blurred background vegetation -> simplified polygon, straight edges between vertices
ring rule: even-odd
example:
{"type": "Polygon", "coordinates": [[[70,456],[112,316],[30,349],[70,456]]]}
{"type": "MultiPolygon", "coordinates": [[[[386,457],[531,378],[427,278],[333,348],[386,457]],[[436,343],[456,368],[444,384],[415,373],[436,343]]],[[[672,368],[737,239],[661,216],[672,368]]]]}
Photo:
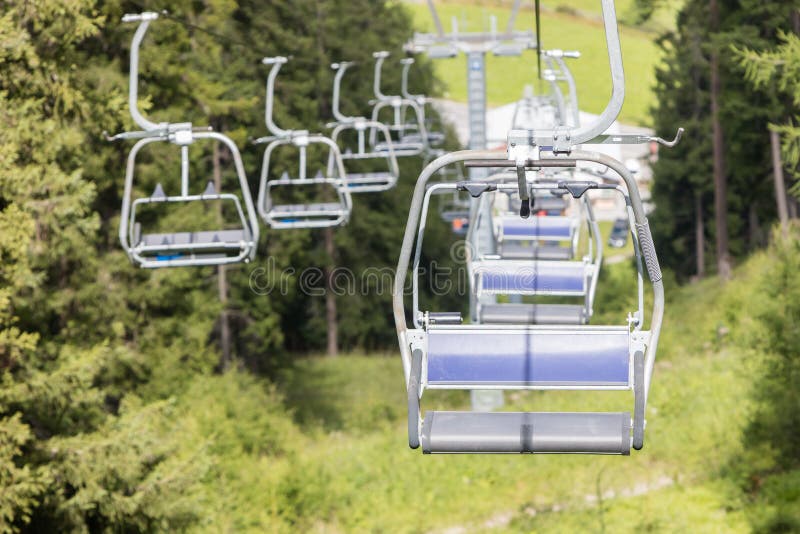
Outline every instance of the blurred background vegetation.
{"type": "MultiPolygon", "coordinates": [[[[255,263],[227,270],[228,302],[217,299],[217,271],[210,268],[143,271],[132,268],[116,239],[127,145],[106,143],[102,134],[131,128],[127,107],[127,60],[133,27],[119,22],[123,13],[168,7],[171,16],[153,25],[142,49],[141,94],[153,119],[209,124],[231,136],[242,149],[253,191],[261,154],[248,140],[263,134],[264,56],[291,55],[278,81],[276,119],[282,126],[322,131],[330,116],[331,61],[360,61],[360,69],[345,77],[345,110],[363,113],[371,92],[371,51],[387,48],[397,57],[412,32],[430,26],[422,5],[379,0],[303,0],[266,3],[249,0],[141,1],[43,0],[0,3],[0,399],[0,531],[56,532],[251,531],[593,531],[800,532],[800,227],[791,223],[784,235],[771,230],[776,219],[767,127],[780,129],[788,175],[796,178],[800,8],[797,1],[719,0],[719,25],[708,25],[709,0],[619,0],[628,93],[623,119],[668,134],[681,124],[688,132],[679,148],[663,151],[655,169],[653,228],[669,282],[667,315],[648,413],[646,449],[630,457],[480,456],[424,457],[406,448],[404,386],[387,292],[336,296],[339,358],[314,357],[326,348],[325,299],[304,294],[290,275],[287,295],[257,295],[248,282],[254,270],[345,266],[356,272],[395,265],[418,161],[404,161],[401,182],[393,192],[358,197],[350,226],[335,231],[333,256],[324,248],[322,231],[264,232],[255,263]],[[713,276],[715,228],[711,152],[709,56],[718,52],[722,79],[720,119],[726,142],[730,251],[737,266],[728,280],[713,276]],[[229,355],[220,344],[222,320],[232,331],[229,355]],[[706,261],[697,265],[698,236],[706,261]]],[[[607,95],[607,68],[595,0],[542,2],[544,45],[580,49],[585,56],[575,64],[582,108],[598,112],[607,95]]],[[[624,261],[604,268],[597,298],[597,322],[619,321],[633,304],[633,265],[624,261]]],[[[431,63],[420,57],[412,90],[463,100],[462,61],[431,63]]],[[[515,100],[534,70],[490,60],[488,97],[493,104],[515,100]]],[[[538,392],[508,396],[508,409],[603,409],[603,404],[576,394],[538,392]]],[[[508,2],[444,2],[442,10],[477,30],[488,13],[507,14],[508,2]]],[[[453,238],[448,227],[432,219],[425,254],[447,267],[453,238]]],[[[174,171],[174,160],[148,159],[142,169],[143,192],[174,171]]],[[[194,154],[193,171],[211,173],[211,150],[194,154]]],[[[442,309],[458,309],[466,304],[454,297],[427,295],[442,309]]],[[[445,406],[466,407],[468,397],[453,393],[436,399],[445,406]]],[[[399,71],[386,69],[386,87],[399,85],[399,71]]]]}

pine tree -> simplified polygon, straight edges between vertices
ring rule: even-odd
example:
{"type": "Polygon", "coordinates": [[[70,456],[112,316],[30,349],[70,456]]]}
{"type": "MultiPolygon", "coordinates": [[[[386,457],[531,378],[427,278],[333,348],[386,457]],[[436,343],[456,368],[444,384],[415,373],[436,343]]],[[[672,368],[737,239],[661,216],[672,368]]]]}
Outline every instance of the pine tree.
{"type": "Polygon", "coordinates": [[[654,125],[659,132],[673,130],[678,126],[686,126],[687,136],[676,149],[662,151],[654,169],[655,180],[653,195],[657,208],[652,218],[655,237],[663,249],[664,263],[682,277],[703,272],[703,265],[697,265],[698,249],[710,252],[708,246],[698,242],[699,230],[703,230],[707,239],[717,239],[717,224],[708,224],[717,211],[712,203],[711,82],[711,51],[719,50],[720,87],[719,110],[720,125],[725,141],[723,153],[727,177],[726,205],[730,252],[736,258],[764,244],[767,236],[766,227],[775,218],[774,195],[771,185],[771,167],[768,135],[764,135],[768,124],[776,114],[785,113],[786,104],[770,94],[755,90],[743,80],[743,70],[737,58],[730,51],[732,46],[749,46],[756,50],[770,48],[777,40],[779,31],[787,29],[791,4],[719,1],[719,30],[712,32],[708,24],[708,1],[692,0],[686,3],[679,14],[676,30],[660,39],[666,60],[657,73],[658,106],[654,111],[654,125]]]}

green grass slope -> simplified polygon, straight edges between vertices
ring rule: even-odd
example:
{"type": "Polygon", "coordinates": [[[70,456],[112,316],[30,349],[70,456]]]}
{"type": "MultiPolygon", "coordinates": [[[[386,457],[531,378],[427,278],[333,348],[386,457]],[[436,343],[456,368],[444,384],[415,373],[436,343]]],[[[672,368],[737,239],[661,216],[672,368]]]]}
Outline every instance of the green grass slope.
{"type": "MultiPolygon", "coordinates": [[[[598,17],[599,3],[586,0],[573,11],[563,9],[570,2],[557,2],[554,6],[562,9],[548,9],[541,14],[542,47],[580,50],[582,58],[570,61],[570,67],[576,79],[581,110],[599,114],[604,109],[610,94],[610,76],[602,23],[598,17]]],[[[649,111],[653,103],[654,68],[659,60],[659,52],[654,43],[655,33],[621,25],[620,29],[627,85],[625,102],[620,117],[624,123],[649,125],[649,111]]],[[[525,85],[531,84],[538,88],[536,77],[536,55],[532,50],[516,58],[487,56],[487,99],[490,105],[502,105],[519,100],[525,85]]],[[[498,28],[504,28],[510,13],[508,8],[450,1],[437,3],[439,15],[448,30],[453,17],[458,18],[460,31],[488,31],[490,15],[498,18],[498,28]]],[[[445,86],[442,96],[459,101],[466,101],[466,62],[463,55],[456,58],[434,61],[436,73],[445,86]]],[[[433,31],[433,22],[425,3],[407,3],[407,7],[413,15],[415,27],[424,32],[433,31]]],[[[517,20],[516,29],[534,29],[533,10],[526,3],[517,20]]],[[[617,10],[623,14],[627,8],[620,5],[617,10]]]]}
{"type": "MultiPolygon", "coordinates": [[[[462,529],[457,531],[574,531],[739,532],[799,524],[800,497],[798,472],[770,475],[771,463],[745,446],[742,434],[756,407],[752,394],[763,371],[765,358],[752,348],[755,340],[769,334],[754,318],[755,310],[764,304],[763,282],[778,262],[770,253],[759,253],[736,271],[735,279],[724,286],[714,279],[668,291],[669,301],[647,416],[646,448],[627,457],[578,456],[425,456],[406,447],[405,392],[398,355],[301,359],[281,376],[278,387],[240,373],[200,377],[171,403],[169,441],[197,474],[186,511],[199,517],[199,531],[311,532],[420,532],[462,529]],[[750,492],[753,470],[767,473],[750,492]]],[[[630,410],[631,396],[621,393],[533,392],[507,394],[505,410],[630,410]]],[[[632,266],[627,261],[605,268],[598,301],[598,317],[622,319],[632,300],[632,266]]],[[[469,400],[464,392],[435,392],[422,399],[426,407],[466,408],[469,400]]]]}

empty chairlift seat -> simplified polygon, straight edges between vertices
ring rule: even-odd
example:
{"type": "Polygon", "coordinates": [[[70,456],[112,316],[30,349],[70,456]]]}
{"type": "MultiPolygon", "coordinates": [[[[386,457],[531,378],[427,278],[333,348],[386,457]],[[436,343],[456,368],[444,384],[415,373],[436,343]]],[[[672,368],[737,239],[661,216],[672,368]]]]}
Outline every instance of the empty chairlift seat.
{"type": "MultiPolygon", "coordinates": [[[[426,351],[412,340],[413,359],[409,395],[410,432],[419,412],[419,392],[425,389],[580,389],[616,390],[631,389],[643,380],[643,344],[632,341],[628,327],[549,328],[536,326],[511,328],[476,326],[428,326],[426,351]]],[[[419,425],[418,443],[425,453],[556,453],[629,454],[631,446],[632,414],[628,412],[555,412],[537,413],[515,412],[485,413],[442,411],[428,411],[419,425]]]]}
{"type": "Polygon", "coordinates": [[[259,234],[255,208],[252,201],[239,150],[230,138],[206,128],[194,128],[191,123],[156,123],[148,120],[138,111],[138,71],[140,46],[150,23],[159,18],[156,12],[124,15],[123,21],[140,23],[131,45],[129,89],[129,108],[133,120],[143,131],[125,132],[109,137],[109,140],[137,139],[128,156],[120,220],[119,237],[122,246],[134,264],[149,268],[189,266],[218,265],[249,261],[254,258],[259,234]],[[225,193],[216,190],[210,181],[201,194],[190,193],[190,189],[203,186],[190,177],[190,147],[203,140],[211,140],[227,148],[238,181],[237,194],[225,193]],[[169,196],[160,182],[150,196],[136,198],[135,177],[137,157],[142,148],[153,143],[168,143],[180,149],[180,164],[179,187],[168,183],[169,196]],[[180,227],[188,219],[180,209],[199,206],[207,208],[215,203],[222,220],[210,228],[197,231],[189,225],[180,227]],[[159,229],[158,221],[152,221],[153,217],[142,216],[141,211],[149,205],[154,215],[157,207],[161,208],[159,217],[168,217],[171,231],[144,231],[141,219],[159,229]]]}
{"type": "Polygon", "coordinates": [[[129,255],[135,263],[148,268],[190,265],[213,265],[243,261],[249,261],[253,257],[256,246],[255,235],[251,230],[237,196],[232,194],[219,194],[214,191],[213,184],[209,183],[203,195],[186,195],[166,196],[160,183],[150,197],[134,199],[130,209],[128,244],[129,255]],[[154,232],[142,232],[142,224],[137,221],[137,213],[145,205],[159,204],[184,205],[201,202],[207,205],[213,201],[224,202],[233,206],[238,216],[239,228],[200,231],[154,232]]]}
{"type": "Polygon", "coordinates": [[[578,221],[572,217],[560,216],[540,216],[523,219],[517,216],[505,216],[499,218],[497,231],[498,253],[504,259],[515,259],[568,260],[573,258],[577,244],[577,229],[578,221]],[[566,246],[558,244],[563,242],[569,242],[566,246]]]}
{"type": "MultiPolygon", "coordinates": [[[[339,106],[342,79],[346,71],[352,64],[348,62],[342,62],[331,65],[336,72],[333,89],[332,112],[337,122],[330,124],[333,128],[331,139],[341,149],[341,157],[346,173],[341,182],[353,193],[385,191],[394,187],[399,177],[399,169],[389,129],[381,123],[369,120],[363,117],[347,116],[340,111],[339,106]],[[368,148],[368,130],[381,132],[384,144],[382,150],[372,150],[368,148]],[[352,167],[360,163],[361,167],[367,165],[374,170],[355,172],[352,167]]],[[[335,170],[333,152],[329,161],[328,174],[333,175],[335,170]]]]}
{"type": "Polygon", "coordinates": [[[591,287],[591,278],[594,274],[595,266],[586,262],[572,261],[526,261],[504,260],[479,260],[472,263],[474,285],[478,299],[484,295],[562,296],[583,297],[585,302],[581,304],[519,303],[508,303],[496,304],[478,303],[478,320],[485,324],[585,324],[591,312],[587,297],[591,287]]]}
{"type": "Polygon", "coordinates": [[[350,207],[343,192],[340,180],[324,177],[320,170],[313,178],[292,179],[285,172],[278,180],[265,180],[263,199],[259,198],[259,208],[266,223],[276,229],[299,228],[320,228],[336,226],[346,223],[349,218],[350,207]],[[277,199],[276,192],[282,189],[306,196],[322,197],[326,196],[337,199],[337,202],[284,203],[277,199]]]}
{"type": "Polygon", "coordinates": [[[382,66],[389,53],[383,51],[372,54],[375,60],[373,88],[375,98],[371,118],[372,122],[383,122],[392,135],[391,143],[378,138],[379,128],[372,128],[370,132],[370,145],[375,152],[386,152],[391,147],[397,157],[424,155],[431,153],[430,141],[425,123],[424,108],[414,99],[396,95],[386,95],[381,92],[381,74],[382,66]],[[384,121],[380,120],[387,110],[392,116],[384,121]]]}
{"type": "MultiPolygon", "coordinates": [[[[439,158],[422,170],[414,190],[393,284],[393,311],[407,391],[408,428],[409,446],[430,453],[547,453],[628,454],[643,447],[646,405],[652,379],[665,305],[664,284],[655,248],[636,180],[622,162],[596,152],[583,151],[577,147],[610,125],[622,105],[622,66],[618,32],[614,23],[614,0],[601,0],[614,92],[605,113],[587,127],[541,132],[509,132],[508,153],[485,151],[461,151],[439,158]],[[521,178],[515,186],[523,199],[536,185],[522,179],[523,166],[546,170],[574,167],[583,162],[605,166],[621,178],[619,186],[611,186],[629,199],[627,210],[638,271],[632,279],[638,305],[634,312],[620,316],[620,324],[611,326],[579,326],[442,324],[437,318],[439,310],[420,309],[421,259],[428,201],[436,185],[428,187],[429,179],[445,166],[463,162],[479,167],[507,168],[513,161],[521,178]],[[633,409],[598,413],[588,404],[584,411],[483,413],[421,410],[421,401],[426,389],[632,390],[633,409]],[[644,265],[653,290],[648,330],[644,329],[644,265]],[[553,157],[541,157],[542,146],[554,141],[553,157]],[[411,299],[406,299],[409,271],[413,277],[411,299]],[[412,309],[406,311],[406,300],[412,301],[412,309]]],[[[508,190],[507,184],[474,181],[466,188],[475,197],[491,191],[508,190]]],[[[577,199],[593,186],[572,183],[559,187],[567,190],[577,199]]],[[[539,283],[515,280],[512,284],[525,291],[539,283]]],[[[491,291],[497,285],[487,277],[480,283],[491,291]]],[[[598,268],[603,254],[597,249],[594,261],[598,268]]],[[[571,280],[564,289],[572,293],[576,288],[571,280]]],[[[579,397],[584,401],[599,393],[579,397]]],[[[552,284],[562,283],[553,276],[552,284]]]]}

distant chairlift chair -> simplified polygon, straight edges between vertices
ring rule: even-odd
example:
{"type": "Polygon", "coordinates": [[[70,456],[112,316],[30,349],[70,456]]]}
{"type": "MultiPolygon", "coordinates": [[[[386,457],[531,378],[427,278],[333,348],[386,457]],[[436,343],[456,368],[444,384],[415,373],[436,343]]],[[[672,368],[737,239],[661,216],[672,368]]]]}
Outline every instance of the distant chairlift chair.
{"type": "Polygon", "coordinates": [[[133,119],[144,131],[126,132],[109,137],[110,140],[127,139],[138,139],[128,156],[119,231],[120,242],[133,263],[144,268],[219,265],[251,261],[255,256],[259,233],[257,220],[239,150],[233,141],[226,136],[206,128],[195,128],[189,123],[154,123],[145,118],[138,109],[138,63],[140,46],[150,23],[158,18],[158,13],[146,12],[139,14],[128,14],[123,17],[123,22],[139,22],[132,42],[130,62],[129,107],[133,119]],[[183,205],[194,204],[206,204],[217,201],[233,206],[238,219],[235,229],[225,226],[211,230],[199,231],[176,231],[161,233],[143,232],[141,223],[137,219],[137,210],[146,205],[165,204],[183,205]],[[206,184],[202,193],[190,193],[189,161],[189,146],[196,141],[205,139],[213,140],[226,146],[232,155],[244,206],[236,194],[218,192],[211,181],[206,184]],[[167,142],[179,146],[181,151],[180,194],[167,194],[161,184],[157,184],[152,194],[147,197],[134,198],[134,180],[137,155],[144,146],[159,142],[167,142]]]}
{"type": "MultiPolygon", "coordinates": [[[[457,191],[439,196],[438,211],[441,219],[445,222],[450,224],[455,235],[466,235],[469,227],[470,211],[471,204],[467,195],[467,199],[457,191]]],[[[464,181],[464,174],[461,166],[452,166],[448,168],[441,169],[440,176],[447,181],[464,181]]]]}
{"type": "Polygon", "coordinates": [[[267,94],[265,116],[267,128],[274,135],[255,139],[254,144],[268,143],[263,158],[257,204],[259,213],[266,223],[273,229],[320,228],[340,226],[348,222],[352,207],[350,192],[344,183],[345,172],[342,158],[337,144],[328,137],[303,131],[284,130],[275,125],[272,118],[275,80],[282,65],[288,61],[285,57],[263,58],[262,63],[272,66],[267,81],[267,94]],[[269,179],[271,158],[273,153],[278,147],[294,146],[299,152],[298,178],[290,178],[286,172],[277,179],[269,179]],[[334,172],[324,176],[320,170],[313,178],[308,178],[307,151],[309,146],[315,144],[327,147],[329,156],[330,166],[334,172]],[[286,204],[276,201],[276,194],[279,190],[295,192],[301,191],[327,194],[336,201],[324,199],[320,202],[286,204]]]}
{"type": "MultiPolygon", "coordinates": [[[[477,307],[476,316],[478,322],[485,324],[534,324],[573,325],[586,324],[592,315],[594,299],[602,258],[602,244],[597,223],[586,195],[581,195],[581,202],[589,231],[589,253],[579,261],[572,260],[578,241],[578,218],[562,216],[538,216],[525,219],[508,215],[499,218],[497,226],[498,254],[484,255],[468,248],[468,269],[477,307]],[[485,303],[484,295],[577,297],[583,299],[583,304],[547,303],[485,303]],[[571,244],[567,247],[556,245],[540,245],[538,241],[551,242],[567,241],[571,244]],[[535,241],[535,246],[520,246],[521,241],[535,241]]],[[[563,190],[564,182],[556,184],[540,183],[530,184],[531,196],[536,197],[535,191],[563,190]]],[[[514,184],[500,183],[495,185],[497,191],[514,192],[518,186],[514,184]]],[[[489,202],[489,195],[482,195],[478,203],[489,202]]],[[[470,228],[478,228],[482,222],[479,218],[470,228]]],[[[471,233],[466,239],[473,243],[471,233]]]]}
{"type": "Polygon", "coordinates": [[[580,58],[580,52],[576,51],[566,51],[558,49],[553,49],[549,50],[542,50],[541,55],[547,68],[544,72],[544,77],[551,85],[553,92],[557,97],[562,113],[562,118],[567,119],[564,110],[569,109],[570,119],[562,122],[574,127],[580,125],[580,117],[575,79],[564,58],[580,58]],[[567,103],[557,82],[564,82],[567,84],[569,97],[567,103]]]}
{"type": "MultiPolygon", "coordinates": [[[[407,156],[421,156],[428,158],[437,153],[431,149],[425,122],[424,113],[419,104],[414,100],[395,95],[385,95],[381,89],[381,73],[383,64],[390,54],[386,51],[374,52],[375,63],[373,88],[375,99],[369,103],[373,104],[372,121],[381,122],[381,112],[386,108],[393,114],[388,122],[384,122],[392,133],[395,153],[398,157],[407,156]],[[410,123],[404,113],[410,109],[412,113],[412,119],[410,123]]],[[[386,144],[379,141],[377,137],[377,129],[373,128],[370,133],[370,143],[374,150],[379,151],[389,150],[386,144]]]]}
{"type": "MultiPolygon", "coordinates": [[[[342,181],[351,193],[379,192],[389,190],[396,185],[400,173],[390,131],[387,126],[379,122],[360,117],[345,116],[340,110],[341,81],[346,71],[354,63],[348,62],[342,62],[331,65],[336,72],[334,80],[332,111],[337,122],[327,125],[333,128],[331,139],[340,147],[345,142],[342,134],[349,132],[355,132],[355,152],[348,146],[341,154],[347,174],[343,177],[342,181]],[[365,161],[376,161],[382,162],[386,170],[369,172],[353,172],[347,168],[347,162],[365,161]],[[378,151],[367,148],[367,137],[369,129],[376,129],[382,133],[384,149],[378,151]]],[[[328,165],[328,172],[330,176],[335,175],[335,154],[331,152],[328,165]]]]}
{"type": "Polygon", "coordinates": [[[426,107],[432,105],[432,99],[422,94],[413,94],[408,91],[408,74],[411,67],[416,61],[412,58],[404,58],[400,60],[402,66],[401,83],[401,95],[405,98],[417,102],[422,113],[423,122],[426,128],[428,140],[431,147],[436,147],[441,145],[445,140],[446,136],[439,120],[435,122],[433,117],[428,115],[426,107]]]}
{"type": "Polygon", "coordinates": [[[532,86],[526,85],[524,89],[523,97],[516,102],[512,118],[512,129],[534,130],[541,129],[552,128],[560,124],[561,116],[561,112],[556,99],[555,103],[550,96],[544,95],[535,95],[532,86]]]}

